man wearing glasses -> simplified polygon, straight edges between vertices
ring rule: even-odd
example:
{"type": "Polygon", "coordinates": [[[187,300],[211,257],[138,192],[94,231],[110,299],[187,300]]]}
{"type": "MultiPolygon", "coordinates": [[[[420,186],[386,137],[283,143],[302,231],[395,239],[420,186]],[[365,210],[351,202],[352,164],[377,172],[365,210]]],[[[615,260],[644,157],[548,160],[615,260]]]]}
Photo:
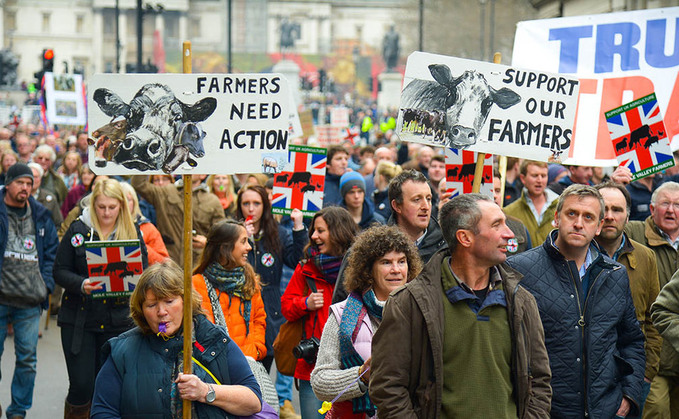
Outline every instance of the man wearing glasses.
{"type": "MultiPolygon", "coordinates": [[[[629,237],[645,245],[654,251],[657,260],[659,283],[661,290],[669,281],[672,276],[679,268],[679,183],[673,182],[666,182],[656,189],[651,198],[650,208],[651,214],[645,221],[630,221],[625,229],[629,237]]],[[[651,389],[644,408],[644,418],[670,417],[670,411],[676,414],[679,410],[679,353],[665,340],[661,349],[659,370],[651,385],[651,389]]]]}

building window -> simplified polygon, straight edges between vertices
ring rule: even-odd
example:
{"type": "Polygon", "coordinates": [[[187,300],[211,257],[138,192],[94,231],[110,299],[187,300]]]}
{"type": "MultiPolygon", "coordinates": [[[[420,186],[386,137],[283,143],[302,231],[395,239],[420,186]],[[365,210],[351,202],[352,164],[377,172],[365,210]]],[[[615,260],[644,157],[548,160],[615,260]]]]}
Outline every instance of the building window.
{"type": "Polygon", "coordinates": [[[112,9],[106,9],[102,11],[103,23],[103,33],[109,35],[113,35],[115,32],[116,19],[115,18],[115,11],[112,9]]]}
{"type": "Polygon", "coordinates": [[[199,39],[201,36],[201,22],[200,17],[191,17],[189,21],[189,25],[188,30],[189,39],[199,39]]]}
{"type": "Polygon", "coordinates": [[[7,12],[5,15],[5,29],[8,31],[14,31],[17,29],[16,26],[16,13],[14,12],[7,12]]]}
{"type": "Polygon", "coordinates": [[[42,13],[42,32],[45,33],[49,33],[50,31],[50,23],[51,13],[47,12],[43,12],[45,13],[42,13]]]}
{"type": "Polygon", "coordinates": [[[84,25],[84,16],[82,15],[77,15],[76,18],[76,33],[83,33],[84,25]]]}

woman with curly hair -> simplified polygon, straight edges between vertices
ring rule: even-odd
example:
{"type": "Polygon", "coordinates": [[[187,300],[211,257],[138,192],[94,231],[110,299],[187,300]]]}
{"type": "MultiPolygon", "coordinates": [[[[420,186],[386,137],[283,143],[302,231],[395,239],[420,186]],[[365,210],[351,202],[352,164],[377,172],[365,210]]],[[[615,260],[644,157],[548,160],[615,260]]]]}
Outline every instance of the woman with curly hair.
{"type": "Polygon", "coordinates": [[[259,280],[253,268],[248,262],[248,254],[252,250],[245,227],[242,223],[231,220],[224,220],[212,226],[208,232],[206,245],[202,253],[201,258],[192,278],[193,286],[203,299],[202,305],[209,321],[226,327],[232,340],[238,345],[245,355],[261,361],[266,355],[265,338],[266,316],[260,290],[259,280]]]}
{"type": "MultiPolygon", "coordinates": [[[[358,226],[345,208],[330,206],[314,214],[309,231],[309,243],[304,252],[304,260],[299,263],[283,295],[281,302],[282,312],[286,319],[293,322],[304,317],[303,339],[320,339],[323,329],[328,318],[331,299],[343,257],[349,248],[358,231],[358,226]]],[[[310,376],[315,364],[316,352],[314,348],[304,353],[297,361],[294,377],[299,380],[299,394],[302,419],[323,418],[316,411],[321,407],[321,403],[314,394],[310,384],[310,376]]]]}
{"type": "Polygon", "coordinates": [[[311,375],[311,386],[320,400],[332,400],[348,386],[325,418],[359,418],[374,417],[376,410],[367,393],[370,371],[372,337],[381,322],[383,307],[391,291],[405,284],[420,272],[422,265],[417,249],[412,241],[395,226],[377,226],[364,231],[356,240],[352,248],[345,274],[345,287],[350,293],[347,299],[330,307],[331,312],[322,334],[316,365],[311,375]]]}

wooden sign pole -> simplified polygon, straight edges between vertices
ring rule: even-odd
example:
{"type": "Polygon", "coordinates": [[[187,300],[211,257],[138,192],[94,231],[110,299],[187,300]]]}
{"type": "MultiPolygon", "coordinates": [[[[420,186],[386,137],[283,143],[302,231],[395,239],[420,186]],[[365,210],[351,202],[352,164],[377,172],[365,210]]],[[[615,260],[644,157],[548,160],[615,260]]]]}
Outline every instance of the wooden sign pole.
{"type": "MultiPolygon", "coordinates": [[[[472,186],[472,193],[480,193],[481,182],[483,174],[483,169],[486,157],[486,153],[478,153],[475,169],[474,178],[472,186]]],[[[500,64],[501,60],[501,53],[497,52],[494,55],[493,62],[496,64],[500,64]]],[[[491,176],[491,182],[492,180],[492,174],[491,176]]]]}
{"type": "MultiPolygon", "coordinates": [[[[184,284],[183,313],[183,371],[186,375],[192,373],[192,301],[191,297],[192,293],[192,240],[192,175],[183,175],[184,207],[183,252],[184,284]]],[[[183,73],[188,74],[192,73],[191,49],[191,45],[190,41],[184,41],[182,47],[183,73]]],[[[183,419],[191,419],[191,400],[183,400],[183,419]]]]}

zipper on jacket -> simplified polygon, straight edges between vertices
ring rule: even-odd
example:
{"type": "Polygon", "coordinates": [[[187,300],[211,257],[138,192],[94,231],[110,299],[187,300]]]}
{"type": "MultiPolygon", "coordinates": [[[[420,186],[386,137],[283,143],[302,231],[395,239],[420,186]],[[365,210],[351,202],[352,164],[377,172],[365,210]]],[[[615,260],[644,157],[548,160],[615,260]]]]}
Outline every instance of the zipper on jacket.
{"type": "Polygon", "coordinates": [[[587,393],[587,375],[584,368],[585,364],[585,349],[584,345],[585,339],[585,330],[586,323],[584,317],[584,311],[580,299],[580,295],[578,287],[578,284],[572,274],[568,261],[565,261],[566,270],[571,278],[575,290],[575,294],[578,307],[579,319],[577,323],[581,332],[581,351],[582,355],[580,371],[582,376],[583,388],[583,392],[582,396],[584,403],[584,413],[586,417],[588,410],[587,393]]]}

